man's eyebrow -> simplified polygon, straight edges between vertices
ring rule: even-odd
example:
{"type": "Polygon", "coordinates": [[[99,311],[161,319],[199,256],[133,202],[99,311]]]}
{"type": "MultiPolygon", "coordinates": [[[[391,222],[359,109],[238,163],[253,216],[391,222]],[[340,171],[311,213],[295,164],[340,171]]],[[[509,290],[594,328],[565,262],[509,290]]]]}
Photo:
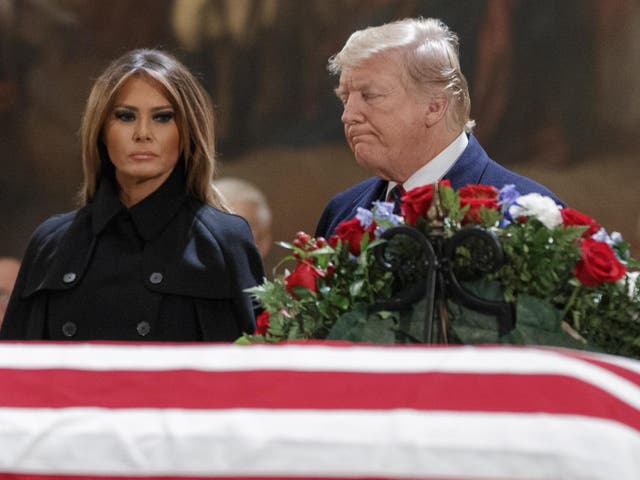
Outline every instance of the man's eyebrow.
{"type": "Polygon", "coordinates": [[[360,83],[350,82],[347,84],[341,83],[333,90],[336,92],[343,92],[351,90],[360,90],[364,88],[365,88],[371,84],[371,82],[366,82],[360,83]]]}

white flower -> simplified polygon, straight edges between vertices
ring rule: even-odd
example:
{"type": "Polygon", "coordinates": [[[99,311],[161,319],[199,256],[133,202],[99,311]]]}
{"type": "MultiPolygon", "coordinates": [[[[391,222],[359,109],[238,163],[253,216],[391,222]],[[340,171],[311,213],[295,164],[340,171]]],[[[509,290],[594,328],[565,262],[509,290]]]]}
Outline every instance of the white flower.
{"type": "Polygon", "coordinates": [[[562,224],[561,207],[555,203],[553,199],[537,193],[530,193],[519,197],[516,203],[509,208],[509,214],[515,219],[520,216],[524,216],[536,218],[546,227],[551,229],[562,224]]]}
{"type": "Polygon", "coordinates": [[[617,284],[622,290],[625,286],[625,282],[628,288],[627,293],[630,298],[634,299],[640,289],[640,282],[639,284],[640,276],[640,270],[635,272],[627,272],[621,279],[617,281],[617,284]]]}

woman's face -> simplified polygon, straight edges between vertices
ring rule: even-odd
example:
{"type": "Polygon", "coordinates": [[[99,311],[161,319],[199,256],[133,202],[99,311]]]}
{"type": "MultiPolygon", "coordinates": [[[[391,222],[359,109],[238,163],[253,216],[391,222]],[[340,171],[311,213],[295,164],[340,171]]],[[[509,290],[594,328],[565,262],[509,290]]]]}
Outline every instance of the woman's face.
{"type": "Polygon", "coordinates": [[[157,189],[170,175],[178,160],[180,153],[180,139],[173,106],[165,95],[159,83],[146,77],[134,76],[125,82],[115,99],[114,105],[105,123],[103,134],[108,153],[116,171],[116,178],[121,189],[121,199],[126,206],[130,206],[138,202],[157,189]]]}

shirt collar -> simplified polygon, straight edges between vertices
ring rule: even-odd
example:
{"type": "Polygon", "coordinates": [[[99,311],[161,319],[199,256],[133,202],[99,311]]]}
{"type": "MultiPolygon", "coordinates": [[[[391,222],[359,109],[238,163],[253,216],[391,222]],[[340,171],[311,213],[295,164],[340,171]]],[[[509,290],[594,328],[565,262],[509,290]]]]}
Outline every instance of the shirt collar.
{"type": "MultiPolygon", "coordinates": [[[[463,131],[459,136],[454,139],[449,145],[431,160],[411,175],[403,184],[404,189],[408,191],[419,186],[430,184],[442,179],[455,163],[467,146],[468,142],[468,137],[463,131]]],[[[388,186],[387,193],[398,183],[390,181],[388,186]]]]}
{"type": "MultiPolygon", "coordinates": [[[[129,212],[137,231],[145,241],[149,241],[158,235],[179,209],[187,196],[185,188],[185,174],[180,163],[174,169],[172,173],[160,187],[145,198],[130,208],[129,212]]],[[[115,216],[125,208],[120,200],[115,186],[115,182],[103,177],[95,197],[93,208],[93,228],[94,234],[100,233],[115,216]]]]}

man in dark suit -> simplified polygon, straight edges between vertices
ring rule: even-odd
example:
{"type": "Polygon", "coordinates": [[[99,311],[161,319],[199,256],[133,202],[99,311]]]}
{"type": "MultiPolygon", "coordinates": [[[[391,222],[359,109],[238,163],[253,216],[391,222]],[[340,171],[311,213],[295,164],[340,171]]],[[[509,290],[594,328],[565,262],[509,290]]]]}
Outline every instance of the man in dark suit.
{"type": "Polygon", "coordinates": [[[475,123],[470,118],[470,99],[466,80],[460,69],[457,35],[438,19],[406,19],[358,31],[351,36],[341,51],[329,60],[329,71],[341,77],[335,92],[344,105],[342,117],[346,139],[359,165],[377,175],[335,196],[326,207],[316,229],[316,236],[329,237],[339,223],[355,216],[358,207],[369,208],[373,201],[387,199],[397,185],[405,191],[443,179],[449,179],[454,190],[469,184],[490,184],[498,188],[512,183],[521,194],[538,193],[549,196],[561,203],[548,189],[532,180],[510,171],[491,160],[470,132],[475,123]]]}

